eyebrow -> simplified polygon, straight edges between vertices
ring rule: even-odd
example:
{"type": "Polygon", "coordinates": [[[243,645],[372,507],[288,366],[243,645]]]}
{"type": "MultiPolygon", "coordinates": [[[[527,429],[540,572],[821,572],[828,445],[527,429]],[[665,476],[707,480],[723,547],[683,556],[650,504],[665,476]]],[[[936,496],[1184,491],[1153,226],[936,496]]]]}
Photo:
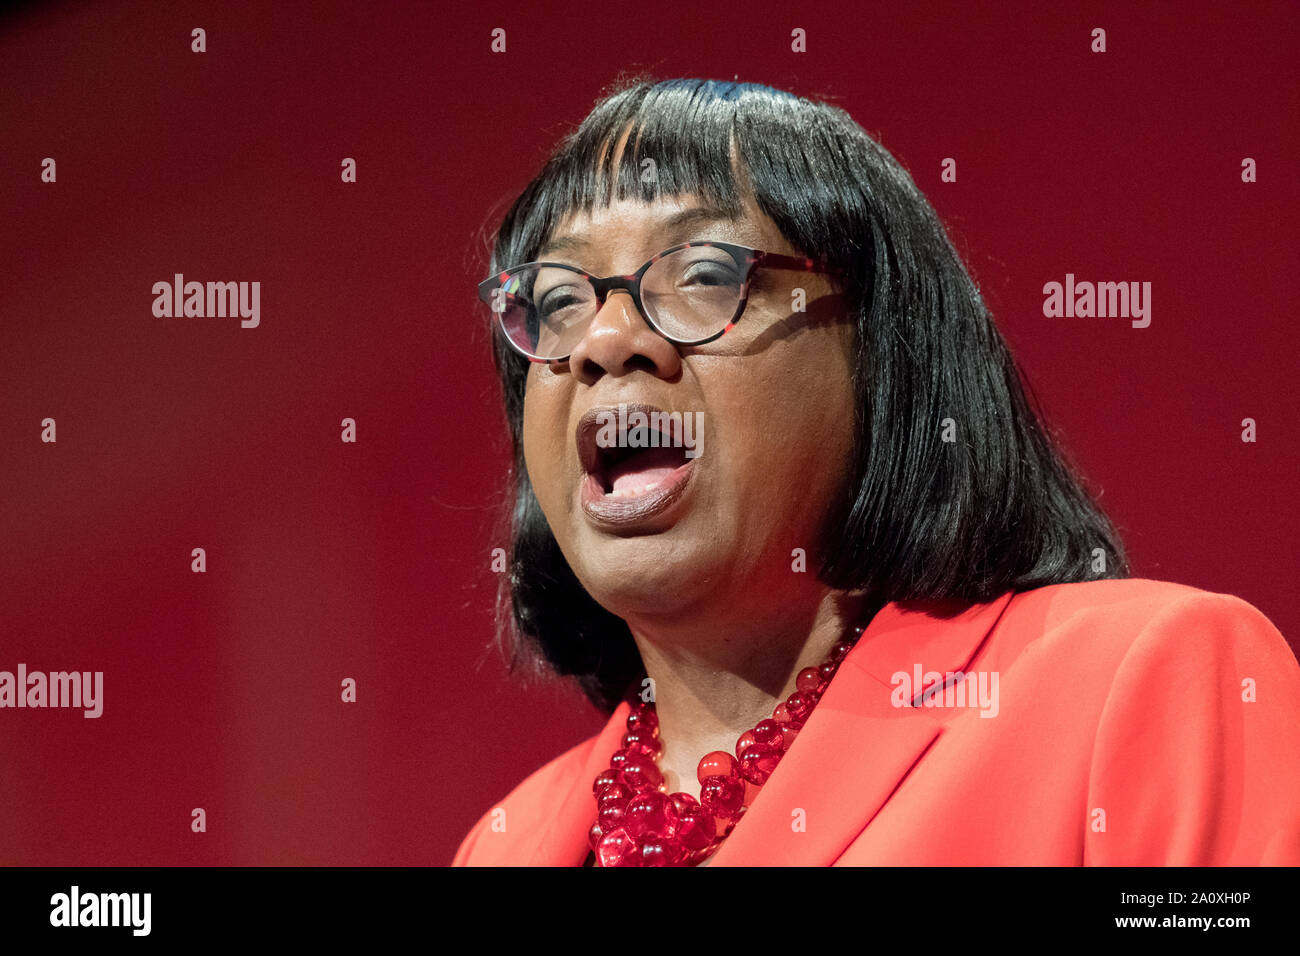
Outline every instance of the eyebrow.
{"type": "MultiPolygon", "coordinates": [[[[664,217],[657,227],[658,231],[665,234],[670,238],[675,234],[680,234],[685,228],[713,222],[736,222],[741,218],[716,207],[706,206],[695,206],[664,217]]],[[[538,254],[539,260],[560,252],[575,252],[588,249],[593,244],[579,235],[564,235],[550,240],[538,254]]]]}

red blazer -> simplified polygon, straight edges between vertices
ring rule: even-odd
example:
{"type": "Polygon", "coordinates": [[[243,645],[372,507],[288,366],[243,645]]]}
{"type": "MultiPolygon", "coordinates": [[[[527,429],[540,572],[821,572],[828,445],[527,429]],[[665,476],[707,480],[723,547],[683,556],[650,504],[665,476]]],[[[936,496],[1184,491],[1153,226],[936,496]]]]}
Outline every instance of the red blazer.
{"type": "MultiPolygon", "coordinates": [[[[1261,612],[1239,598],[1159,581],[1134,579],[1058,585],[999,597],[949,617],[890,603],[878,613],[841,666],[797,739],[709,865],[1300,865],[1300,665],[1279,632],[1261,612]],[[962,673],[972,693],[982,685],[996,706],[957,706],[956,682],[945,706],[896,706],[900,698],[931,685],[924,672],[962,673]],[[897,675],[920,667],[923,687],[905,687],[897,675]]],[[[532,773],[479,820],[459,847],[452,865],[583,865],[595,812],[592,783],[619,745],[629,707],[622,703],[601,732],[532,773]]]]}

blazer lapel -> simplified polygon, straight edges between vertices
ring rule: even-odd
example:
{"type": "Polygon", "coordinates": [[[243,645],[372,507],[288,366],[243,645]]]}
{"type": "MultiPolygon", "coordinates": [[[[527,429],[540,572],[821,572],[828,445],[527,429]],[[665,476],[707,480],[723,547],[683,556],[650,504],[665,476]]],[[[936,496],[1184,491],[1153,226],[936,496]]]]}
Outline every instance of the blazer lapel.
{"type": "Polygon", "coordinates": [[[941,733],[945,724],[932,708],[893,705],[891,677],[897,672],[947,672],[965,670],[1014,595],[1009,592],[986,604],[890,603],[879,611],[844,661],[796,741],[756,797],[741,822],[710,861],[710,865],[743,866],[826,866],[832,864],[863,830],[941,733]]]}
{"type": "Polygon", "coordinates": [[[582,866],[589,851],[588,835],[595,818],[595,804],[592,785],[597,776],[608,767],[610,756],[618,749],[626,729],[626,719],[631,709],[630,704],[625,701],[620,703],[595,741],[580,769],[568,784],[565,794],[549,819],[536,821],[528,837],[533,846],[523,848],[519,857],[530,866],[582,866]]]}

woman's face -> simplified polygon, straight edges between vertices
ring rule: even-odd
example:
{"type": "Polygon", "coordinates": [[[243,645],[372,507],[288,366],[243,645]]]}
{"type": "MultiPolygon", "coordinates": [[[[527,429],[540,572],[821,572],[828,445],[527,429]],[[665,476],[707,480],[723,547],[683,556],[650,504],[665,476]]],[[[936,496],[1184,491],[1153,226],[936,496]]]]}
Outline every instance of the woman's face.
{"type": "MultiPolygon", "coordinates": [[[[845,487],[851,468],[854,412],[852,382],[854,327],[826,275],[786,270],[755,270],[746,309],[735,328],[702,347],[677,346],[650,329],[628,293],[611,293],[566,363],[529,366],[524,411],[524,456],[530,480],[557,542],[581,584],[603,607],[624,618],[679,614],[719,601],[722,608],[755,610],[815,580],[826,514],[845,487]],[[591,416],[635,403],[691,417],[697,453],[647,451],[618,462],[619,452],[596,451],[591,416]],[[796,309],[798,289],[803,290],[806,311],[796,309]]],[[[702,205],[690,196],[648,202],[631,200],[573,215],[559,225],[537,259],[568,262],[596,276],[629,275],[655,254],[682,241],[701,239],[732,242],[769,252],[802,256],[750,199],[739,220],[696,218],[668,225],[666,219],[702,205]],[[577,241],[556,249],[560,236],[577,241]]]]}

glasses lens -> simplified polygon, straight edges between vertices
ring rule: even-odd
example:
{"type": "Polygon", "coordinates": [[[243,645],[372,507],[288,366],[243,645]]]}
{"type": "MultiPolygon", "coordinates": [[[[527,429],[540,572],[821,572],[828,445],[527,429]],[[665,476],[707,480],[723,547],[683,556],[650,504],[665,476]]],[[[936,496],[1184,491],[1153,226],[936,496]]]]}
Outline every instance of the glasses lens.
{"type": "Polygon", "coordinates": [[[743,294],[744,271],[729,252],[710,246],[692,246],[663,257],[652,265],[643,278],[641,288],[642,299],[652,321],[668,336],[686,341],[709,338],[719,332],[733,319],[743,294]]]}
{"type": "MultiPolygon", "coordinates": [[[[641,299],[649,318],[662,333],[672,339],[685,342],[706,340],[721,332],[734,317],[744,294],[745,270],[727,250],[711,246],[691,246],[663,257],[650,266],[641,280],[641,299]]],[[[534,265],[514,270],[506,281],[490,293],[489,306],[499,315],[501,328],[516,348],[538,359],[558,359],[570,355],[581,341],[600,307],[594,289],[581,272],[563,267],[534,265]]]]}
{"type": "Polygon", "coordinates": [[[499,314],[502,328],[512,343],[524,352],[542,359],[561,358],[570,354],[581,339],[597,310],[596,295],[590,283],[577,271],[549,266],[532,266],[516,272],[491,295],[490,307],[499,314]]]}

